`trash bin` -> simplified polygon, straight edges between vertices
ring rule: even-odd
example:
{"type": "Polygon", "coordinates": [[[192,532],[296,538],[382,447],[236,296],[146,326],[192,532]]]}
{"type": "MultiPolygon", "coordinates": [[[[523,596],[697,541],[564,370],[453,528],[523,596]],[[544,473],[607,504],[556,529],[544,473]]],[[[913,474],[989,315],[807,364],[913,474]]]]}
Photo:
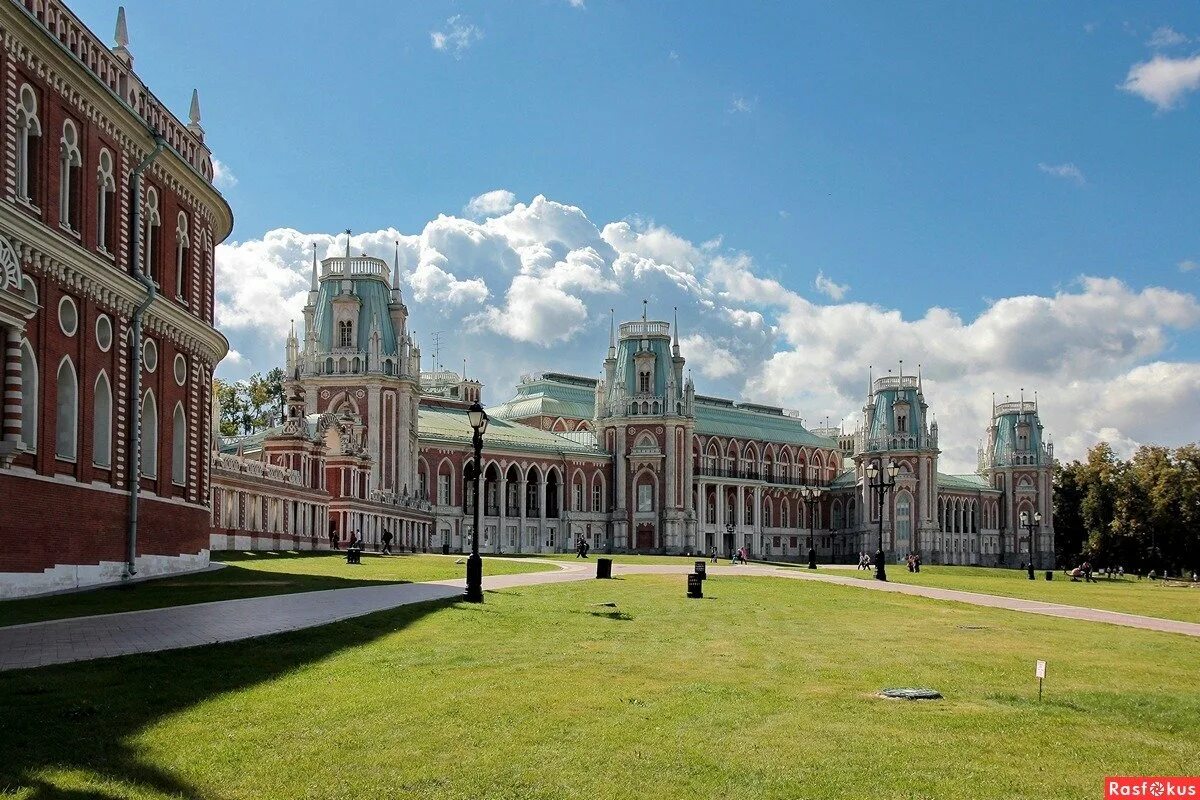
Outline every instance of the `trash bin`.
{"type": "Polygon", "coordinates": [[[442,553],[445,555],[449,555],[450,551],[450,546],[448,542],[442,544],[442,553]]]}
{"type": "Polygon", "coordinates": [[[1045,570],[1045,580],[1049,581],[1053,581],[1053,570],[1045,570]]]}
{"type": "Polygon", "coordinates": [[[694,570],[695,574],[699,575],[701,580],[706,580],[706,562],[702,560],[698,560],[693,563],[695,563],[694,570]]]}
{"type": "Polygon", "coordinates": [[[597,579],[610,579],[612,576],[612,559],[608,558],[597,558],[597,579]]]}
{"type": "Polygon", "coordinates": [[[687,597],[692,598],[699,599],[703,597],[702,589],[703,581],[703,576],[699,574],[693,573],[687,575],[687,597]]]}

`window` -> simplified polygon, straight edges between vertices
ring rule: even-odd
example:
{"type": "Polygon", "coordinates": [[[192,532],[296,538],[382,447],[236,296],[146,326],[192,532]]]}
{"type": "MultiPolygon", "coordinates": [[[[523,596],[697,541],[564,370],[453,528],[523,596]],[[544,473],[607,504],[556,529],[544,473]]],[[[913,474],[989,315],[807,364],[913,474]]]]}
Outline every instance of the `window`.
{"type": "Polygon", "coordinates": [[[654,488],[652,484],[648,483],[640,483],[637,488],[637,511],[642,512],[649,512],[654,510],[654,488]]]}
{"type": "Polygon", "coordinates": [[[111,320],[107,315],[102,314],[97,317],[95,325],[95,334],[97,344],[102,351],[108,351],[111,346],[113,337],[113,332],[111,320]]]}
{"type": "Polygon", "coordinates": [[[101,149],[99,156],[99,163],[97,176],[97,246],[99,250],[106,252],[114,249],[115,201],[115,185],[113,158],[109,150],[101,149]]]}
{"type": "Polygon", "coordinates": [[[60,300],[58,312],[60,328],[66,336],[73,336],[76,332],[78,328],[78,316],[77,307],[70,296],[65,296],[60,300]]]}
{"type": "Polygon", "coordinates": [[[592,489],[592,495],[591,510],[594,512],[603,512],[602,495],[602,488],[598,481],[594,481],[592,489]]]}
{"type": "Polygon", "coordinates": [[[28,84],[22,86],[20,93],[20,104],[17,111],[17,196],[35,207],[39,200],[40,147],[41,127],[38,115],[38,104],[37,95],[28,84]]]}
{"type": "Polygon", "coordinates": [[[146,370],[151,373],[155,371],[157,366],[158,352],[157,346],[153,339],[146,339],[143,345],[143,365],[146,370]]]}
{"type": "Polygon", "coordinates": [[[187,365],[185,357],[181,354],[177,354],[174,360],[173,368],[174,378],[178,386],[184,386],[187,376],[187,365]]]}
{"type": "Polygon", "coordinates": [[[181,403],[177,403],[173,414],[172,427],[172,480],[175,485],[182,486],[186,485],[187,455],[187,436],[186,419],[181,403]]]}
{"type": "Polygon", "coordinates": [[[60,191],[59,195],[60,215],[60,225],[71,231],[78,232],[80,228],[79,216],[82,161],[79,145],[79,135],[75,124],[70,120],[65,120],[63,128],[63,133],[60,142],[60,191]]]}
{"type": "Polygon", "coordinates": [[[146,189],[144,231],[144,271],[146,276],[157,283],[156,276],[161,254],[161,220],[158,191],[155,187],[151,186],[146,189]]]}
{"type": "Polygon", "coordinates": [[[351,321],[342,321],[338,323],[339,333],[339,347],[344,347],[348,348],[353,346],[353,327],[351,321]]]}
{"type": "Polygon", "coordinates": [[[649,372],[644,371],[639,374],[639,392],[644,393],[650,393],[651,389],[651,376],[649,372]]]}
{"type": "Polygon", "coordinates": [[[39,385],[36,359],[28,340],[23,340],[21,354],[22,388],[22,438],[26,450],[33,452],[37,449],[38,411],[38,393],[39,385]]]}
{"type": "Polygon", "coordinates": [[[57,378],[56,438],[55,454],[57,459],[75,461],[77,451],[78,389],[75,370],[69,358],[65,356],[58,367],[57,378]]]}
{"type": "Polygon", "coordinates": [[[93,412],[94,420],[92,450],[93,465],[106,468],[111,466],[111,417],[112,401],[111,386],[105,373],[101,372],[95,384],[93,403],[93,412]]]}
{"type": "Polygon", "coordinates": [[[583,487],[580,483],[573,486],[573,511],[583,511],[583,487]]]}
{"type": "Polygon", "coordinates": [[[438,476],[437,491],[437,505],[447,506],[451,504],[450,493],[450,476],[442,474],[438,476]]]}
{"type": "Polygon", "coordinates": [[[158,423],[157,408],[153,392],[147,390],[142,404],[140,417],[141,423],[141,475],[152,479],[157,477],[158,429],[158,423]]]}
{"type": "Polygon", "coordinates": [[[899,414],[897,417],[897,433],[907,433],[907,416],[904,414],[899,414]]]}
{"type": "Polygon", "coordinates": [[[187,287],[187,267],[190,249],[190,242],[188,234],[188,219],[185,213],[180,211],[177,218],[176,241],[175,294],[177,298],[186,304],[188,296],[187,287]]]}

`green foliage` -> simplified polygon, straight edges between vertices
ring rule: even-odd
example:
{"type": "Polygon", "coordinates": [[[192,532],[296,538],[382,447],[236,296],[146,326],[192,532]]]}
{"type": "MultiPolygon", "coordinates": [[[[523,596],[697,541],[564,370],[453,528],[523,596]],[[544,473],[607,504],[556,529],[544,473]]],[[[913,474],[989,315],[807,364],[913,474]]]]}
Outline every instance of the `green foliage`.
{"type": "Polygon", "coordinates": [[[1056,471],[1055,520],[1057,554],[1060,564],[1074,564],[1087,557],[1097,564],[1124,565],[1127,570],[1167,570],[1176,574],[1200,567],[1200,446],[1192,444],[1173,449],[1157,446],[1141,446],[1128,461],[1119,459],[1108,444],[1102,442],[1090,450],[1085,461],[1060,466],[1056,471]]]}
{"type": "Polygon", "coordinates": [[[220,433],[224,436],[247,435],[280,423],[284,412],[284,374],[282,369],[276,368],[265,374],[255,373],[245,380],[231,383],[215,380],[216,389],[221,408],[220,433]]]}

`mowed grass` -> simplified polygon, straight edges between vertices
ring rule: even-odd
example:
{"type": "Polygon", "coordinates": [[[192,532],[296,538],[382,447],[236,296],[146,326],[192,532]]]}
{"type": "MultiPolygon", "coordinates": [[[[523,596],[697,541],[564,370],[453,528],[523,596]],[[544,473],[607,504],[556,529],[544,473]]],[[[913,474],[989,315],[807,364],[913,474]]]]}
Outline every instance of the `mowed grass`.
{"type": "Polygon", "coordinates": [[[1186,637],[782,579],[718,577],[706,582],[704,600],[685,600],[682,576],[628,576],[620,580],[538,586],[487,594],[485,605],[425,604],[261,640],[0,675],[0,785],[16,797],[225,798],[737,798],[1096,798],[1105,775],[1200,774],[1200,646],[1186,637]],[[899,686],[934,687],[946,696],[941,702],[878,700],[878,689],[899,686]],[[1038,703],[1033,662],[1049,660],[1045,700],[1038,703]]]}
{"type": "MultiPolygon", "coordinates": [[[[378,556],[364,553],[361,565],[346,564],[344,553],[318,553],[216,552],[211,559],[229,565],[219,570],[88,591],[42,597],[0,601],[0,627],[31,622],[231,599],[389,583],[416,582],[465,578],[465,566],[455,558],[431,555],[378,556]]],[[[484,559],[484,575],[493,575],[554,570],[553,565],[484,559]]]]}
{"type": "MultiPolygon", "coordinates": [[[[905,564],[887,566],[887,576],[889,581],[1072,605],[1175,620],[1200,623],[1200,585],[1172,585],[1128,576],[1123,579],[1098,577],[1096,583],[1071,582],[1061,571],[1055,572],[1052,582],[1044,580],[1044,570],[1036,571],[1036,580],[1030,581],[1025,571],[1006,569],[959,566],[922,566],[921,573],[909,573],[905,564]]],[[[874,580],[874,567],[869,571],[839,570],[834,574],[851,576],[865,580],[874,580]]]]}

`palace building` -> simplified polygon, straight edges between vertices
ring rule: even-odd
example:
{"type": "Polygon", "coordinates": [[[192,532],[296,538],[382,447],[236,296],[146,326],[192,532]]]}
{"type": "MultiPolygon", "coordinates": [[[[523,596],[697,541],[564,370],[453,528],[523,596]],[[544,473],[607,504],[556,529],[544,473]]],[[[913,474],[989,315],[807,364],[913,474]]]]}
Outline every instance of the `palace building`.
{"type": "Polygon", "coordinates": [[[0,497],[6,512],[0,519],[0,596],[13,596],[119,579],[124,574],[154,575],[206,566],[211,529],[209,413],[213,368],[227,353],[227,342],[213,327],[213,252],[232,229],[232,212],[213,184],[213,166],[194,93],[188,122],[179,121],[136,75],[123,11],[119,12],[113,47],[106,46],[59,0],[2,0],[0,10],[4,172],[0,182],[0,323],[5,344],[4,397],[0,446],[0,497]]]}
{"type": "Polygon", "coordinates": [[[481,502],[480,551],[495,553],[569,553],[582,538],[594,549],[679,554],[746,549],[755,557],[800,561],[812,542],[821,560],[851,561],[878,548],[880,531],[889,559],[917,552],[929,563],[1012,565],[1030,559],[1031,545],[1047,565],[1053,551],[1051,500],[1052,445],[1044,444],[1035,401],[996,405],[976,475],[939,473],[938,427],[927,408],[921,376],[900,373],[870,380],[861,427],[853,433],[805,427],[798,415],[777,407],[700,395],[686,372],[678,323],[643,318],[612,327],[599,379],[550,372],[524,379],[511,399],[491,406],[481,465],[481,498],[475,496],[473,453],[466,409],[483,394],[481,384],[447,370],[421,371],[421,352],[407,332],[398,265],[348,253],[313,264],[302,338],[293,331],[286,346],[288,418],[273,430],[223,442],[214,455],[213,548],[319,548],[357,536],[377,548],[388,530],[402,548],[459,553],[470,549],[475,502],[481,502]],[[868,466],[897,470],[894,484],[881,498],[866,476],[868,466]],[[1021,514],[1041,513],[1031,544],[1021,514]]]}

